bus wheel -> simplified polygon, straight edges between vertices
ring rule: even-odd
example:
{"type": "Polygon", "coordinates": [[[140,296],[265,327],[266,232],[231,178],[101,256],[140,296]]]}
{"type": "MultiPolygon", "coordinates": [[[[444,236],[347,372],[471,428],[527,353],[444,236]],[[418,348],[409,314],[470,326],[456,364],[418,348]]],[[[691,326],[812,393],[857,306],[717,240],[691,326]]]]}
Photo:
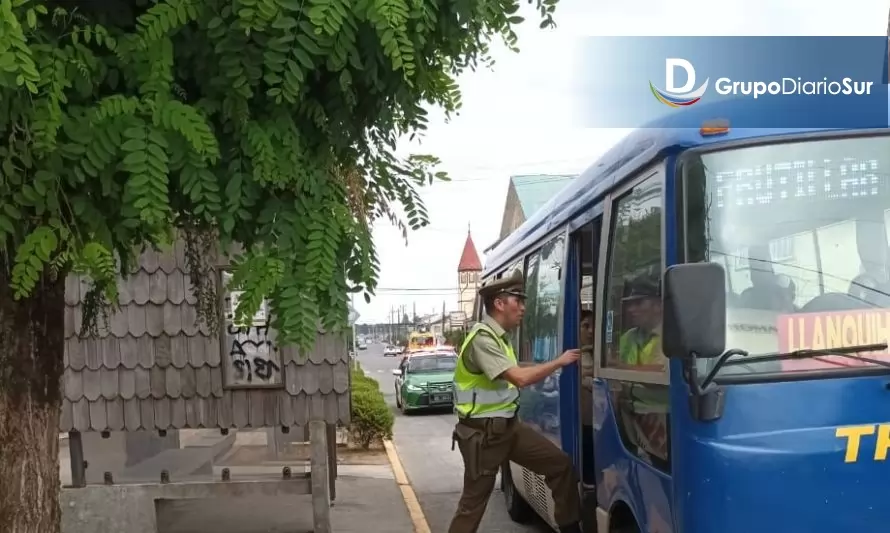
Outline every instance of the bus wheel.
{"type": "Polygon", "coordinates": [[[506,464],[501,467],[502,488],[504,495],[507,508],[508,514],[513,521],[520,524],[525,524],[530,523],[534,515],[534,511],[518,492],[512,479],[509,464],[506,464]]]}

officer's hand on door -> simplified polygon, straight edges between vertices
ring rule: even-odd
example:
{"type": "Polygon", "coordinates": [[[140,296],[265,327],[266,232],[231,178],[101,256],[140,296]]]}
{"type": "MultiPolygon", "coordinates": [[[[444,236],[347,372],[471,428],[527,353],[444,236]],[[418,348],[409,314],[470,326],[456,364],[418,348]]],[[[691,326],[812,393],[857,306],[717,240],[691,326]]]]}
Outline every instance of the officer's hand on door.
{"type": "Polygon", "coordinates": [[[556,360],[556,361],[561,367],[565,367],[578,361],[581,353],[580,349],[570,349],[561,354],[556,360]]]}

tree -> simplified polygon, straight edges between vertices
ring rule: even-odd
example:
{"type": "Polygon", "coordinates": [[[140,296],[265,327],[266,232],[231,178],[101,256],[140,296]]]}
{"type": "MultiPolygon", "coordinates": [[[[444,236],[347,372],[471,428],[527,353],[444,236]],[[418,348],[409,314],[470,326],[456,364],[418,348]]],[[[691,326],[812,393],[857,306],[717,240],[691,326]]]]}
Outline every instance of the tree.
{"type": "Polygon", "coordinates": [[[467,333],[464,329],[454,329],[449,331],[445,332],[444,337],[447,344],[452,346],[459,350],[462,346],[467,333]]]}
{"type": "MultiPolygon", "coordinates": [[[[433,156],[395,157],[397,139],[424,131],[428,105],[441,106],[449,115],[460,109],[457,75],[489,61],[489,41],[498,36],[515,50],[519,0],[443,3],[426,0],[177,0],[63,3],[46,0],[0,0],[0,294],[0,522],[9,533],[51,532],[59,530],[57,436],[63,345],[64,280],[70,272],[87,276],[90,283],[84,311],[84,334],[96,331],[117,300],[117,274],[127,272],[141,246],[163,247],[183,237],[201,321],[216,327],[216,284],[209,258],[239,242],[241,252],[232,255],[235,288],[245,291],[236,312],[240,319],[253,314],[267,297],[281,340],[311,346],[318,323],[335,330],[344,325],[349,291],[374,294],[378,267],[369,227],[376,218],[387,217],[404,232],[428,223],[416,187],[447,177],[436,171],[433,156]]],[[[556,0],[536,0],[543,27],[550,26],[556,0]]]]}

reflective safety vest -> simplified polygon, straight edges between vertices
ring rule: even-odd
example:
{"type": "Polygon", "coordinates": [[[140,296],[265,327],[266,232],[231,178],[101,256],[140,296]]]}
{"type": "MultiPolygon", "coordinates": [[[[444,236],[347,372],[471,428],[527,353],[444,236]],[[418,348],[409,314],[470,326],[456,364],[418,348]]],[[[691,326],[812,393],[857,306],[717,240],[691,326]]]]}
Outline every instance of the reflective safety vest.
{"type": "Polygon", "coordinates": [[[636,329],[631,329],[622,336],[619,342],[619,356],[621,361],[626,364],[639,365],[643,365],[656,363],[658,359],[655,348],[658,346],[658,337],[654,335],[646,339],[640,339],[641,335],[640,331],[636,329]],[[644,341],[640,344],[640,340],[644,341]]]}
{"type": "Polygon", "coordinates": [[[514,417],[520,392],[515,386],[503,379],[491,380],[483,373],[471,373],[467,368],[464,362],[464,355],[468,346],[475,336],[481,332],[489,335],[496,340],[499,346],[515,364],[517,359],[512,348],[485,323],[477,323],[467,336],[462,345],[459,354],[454,376],[454,400],[455,408],[461,418],[514,417]]]}

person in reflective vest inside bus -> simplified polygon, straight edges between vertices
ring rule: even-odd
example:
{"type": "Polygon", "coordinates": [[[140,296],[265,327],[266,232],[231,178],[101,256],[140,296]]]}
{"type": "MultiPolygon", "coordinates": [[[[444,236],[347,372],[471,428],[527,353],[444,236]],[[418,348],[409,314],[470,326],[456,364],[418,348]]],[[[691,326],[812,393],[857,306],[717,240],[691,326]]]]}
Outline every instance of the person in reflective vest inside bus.
{"type": "Polygon", "coordinates": [[[662,304],[658,283],[644,278],[637,278],[626,285],[622,303],[625,307],[632,327],[622,334],[619,340],[619,359],[622,364],[637,367],[662,367],[666,361],[662,353],[661,342],[662,304]]]}
{"type": "Polygon", "coordinates": [[[508,333],[520,324],[525,308],[524,284],[522,274],[518,273],[496,281],[479,289],[485,312],[483,320],[471,329],[461,347],[454,377],[454,399],[458,420],[453,433],[452,449],[457,443],[465,466],[463,490],[448,533],[476,533],[484,513],[499,469],[512,461],[544,477],[553,494],[556,521],[562,533],[581,533],[578,479],[571,460],[563,451],[534,429],[517,419],[519,389],[542,381],[558,369],[576,362],[580,354],[579,350],[569,350],[546,363],[519,367],[508,333]]]}

